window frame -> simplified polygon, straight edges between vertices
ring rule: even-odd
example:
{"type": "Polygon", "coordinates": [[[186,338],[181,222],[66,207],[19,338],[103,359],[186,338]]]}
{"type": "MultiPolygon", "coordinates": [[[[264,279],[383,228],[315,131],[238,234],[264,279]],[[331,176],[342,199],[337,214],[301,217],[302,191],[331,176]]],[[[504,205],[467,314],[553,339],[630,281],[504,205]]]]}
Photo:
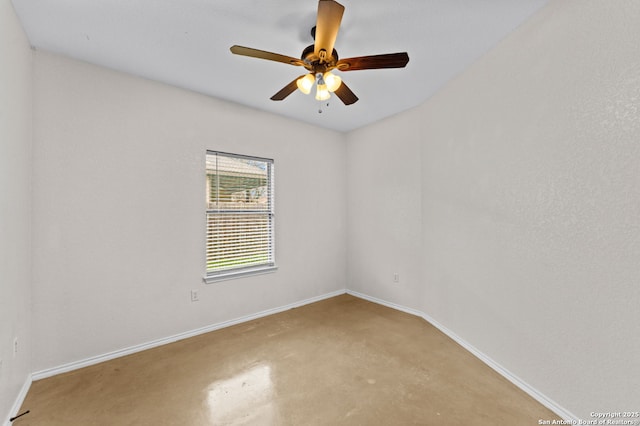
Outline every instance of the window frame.
{"type": "Polygon", "coordinates": [[[211,283],[226,280],[249,276],[274,272],[277,270],[276,260],[275,239],[275,214],[274,201],[275,197],[274,192],[275,185],[274,164],[274,159],[212,150],[207,150],[205,157],[205,187],[209,189],[208,178],[208,168],[207,163],[210,155],[229,157],[266,163],[267,165],[267,200],[268,209],[211,209],[209,205],[210,193],[206,194],[205,211],[205,273],[203,279],[204,283],[211,283]],[[268,218],[269,230],[267,234],[269,238],[270,256],[265,263],[247,266],[239,266],[216,271],[209,270],[207,264],[209,255],[208,240],[208,236],[209,216],[214,214],[225,216],[255,214],[263,214],[268,218]]]}

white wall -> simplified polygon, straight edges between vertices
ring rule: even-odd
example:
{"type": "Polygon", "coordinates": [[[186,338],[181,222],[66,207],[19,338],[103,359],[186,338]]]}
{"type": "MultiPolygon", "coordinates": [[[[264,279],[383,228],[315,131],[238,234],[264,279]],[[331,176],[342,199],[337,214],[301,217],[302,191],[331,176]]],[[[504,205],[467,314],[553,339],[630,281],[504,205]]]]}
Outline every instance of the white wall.
{"type": "Polygon", "coordinates": [[[18,394],[30,375],[30,335],[31,225],[31,200],[32,100],[32,51],[9,0],[0,0],[0,361],[0,421],[16,413],[9,413],[18,394]],[[13,338],[18,338],[18,352],[15,358],[13,352],[13,338]]]}
{"type": "Polygon", "coordinates": [[[42,370],[332,292],[346,287],[345,146],[341,135],[279,117],[40,51],[35,54],[34,217],[34,372],[42,370]],[[205,151],[209,149],[274,158],[276,177],[276,243],[278,272],[206,285],[201,281],[204,270],[205,218],[205,151]],[[199,289],[200,302],[190,302],[190,289],[199,289]]]}
{"type": "Polygon", "coordinates": [[[591,411],[637,410],[640,393],[636,378],[640,377],[640,266],[640,25],[640,1],[556,0],[421,107],[349,136],[349,174],[350,284],[368,293],[424,312],[577,417],[589,420],[591,411]],[[399,268],[421,269],[421,278],[393,286],[386,262],[400,262],[399,268]],[[400,241],[396,235],[422,228],[420,260],[395,255],[417,244],[412,235],[400,241]],[[401,207],[382,202],[378,211],[369,212],[363,206],[374,207],[375,185],[381,185],[383,198],[391,196],[408,204],[401,207]],[[421,194],[421,217],[407,213],[417,189],[421,194]],[[392,177],[406,168],[404,177],[394,177],[397,185],[375,168],[363,177],[371,164],[391,170],[392,177]],[[415,175],[421,174],[421,185],[414,184],[415,175]]]}
{"type": "Polygon", "coordinates": [[[348,289],[375,296],[392,303],[409,306],[421,298],[423,293],[420,263],[422,234],[421,229],[421,170],[420,145],[422,138],[419,130],[420,116],[411,111],[352,132],[347,135],[348,217],[348,289]],[[394,274],[398,274],[398,282],[394,282],[394,274]]]}

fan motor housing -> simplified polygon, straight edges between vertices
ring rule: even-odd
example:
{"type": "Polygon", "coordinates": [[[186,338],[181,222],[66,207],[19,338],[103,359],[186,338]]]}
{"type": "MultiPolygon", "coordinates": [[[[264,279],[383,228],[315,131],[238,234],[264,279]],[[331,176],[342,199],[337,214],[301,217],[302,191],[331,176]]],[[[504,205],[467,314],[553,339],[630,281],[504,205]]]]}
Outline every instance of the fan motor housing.
{"type": "Polygon", "coordinates": [[[339,59],[338,54],[335,48],[333,49],[332,54],[328,61],[322,61],[315,53],[315,45],[312,44],[304,49],[301,56],[301,60],[307,64],[310,64],[307,68],[316,72],[325,72],[331,69],[335,68],[336,64],[339,59]]]}

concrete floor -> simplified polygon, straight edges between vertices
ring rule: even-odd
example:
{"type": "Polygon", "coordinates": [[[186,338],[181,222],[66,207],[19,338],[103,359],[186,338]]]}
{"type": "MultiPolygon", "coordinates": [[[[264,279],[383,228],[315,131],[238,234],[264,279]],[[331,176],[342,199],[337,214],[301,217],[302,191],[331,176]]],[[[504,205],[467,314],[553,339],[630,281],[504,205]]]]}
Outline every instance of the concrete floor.
{"type": "Polygon", "coordinates": [[[135,425],[411,425],[533,425],[542,420],[559,418],[422,319],[347,295],[334,298],[39,381],[33,383],[21,409],[32,411],[15,421],[14,426],[135,425]]]}

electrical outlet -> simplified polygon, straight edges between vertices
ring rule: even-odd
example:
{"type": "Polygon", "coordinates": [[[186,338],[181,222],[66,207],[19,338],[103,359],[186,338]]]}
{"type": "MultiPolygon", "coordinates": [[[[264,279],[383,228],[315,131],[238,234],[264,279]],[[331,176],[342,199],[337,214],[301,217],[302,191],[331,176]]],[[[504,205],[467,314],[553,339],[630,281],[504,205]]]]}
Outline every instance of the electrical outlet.
{"type": "Polygon", "coordinates": [[[13,353],[14,359],[17,356],[18,352],[18,338],[16,337],[13,342],[13,353]]]}
{"type": "Polygon", "coordinates": [[[191,290],[191,301],[194,302],[199,301],[199,299],[198,290],[191,290]]]}
{"type": "Polygon", "coordinates": [[[400,278],[399,273],[397,273],[397,272],[393,274],[393,281],[394,283],[398,283],[400,282],[400,278]]]}

